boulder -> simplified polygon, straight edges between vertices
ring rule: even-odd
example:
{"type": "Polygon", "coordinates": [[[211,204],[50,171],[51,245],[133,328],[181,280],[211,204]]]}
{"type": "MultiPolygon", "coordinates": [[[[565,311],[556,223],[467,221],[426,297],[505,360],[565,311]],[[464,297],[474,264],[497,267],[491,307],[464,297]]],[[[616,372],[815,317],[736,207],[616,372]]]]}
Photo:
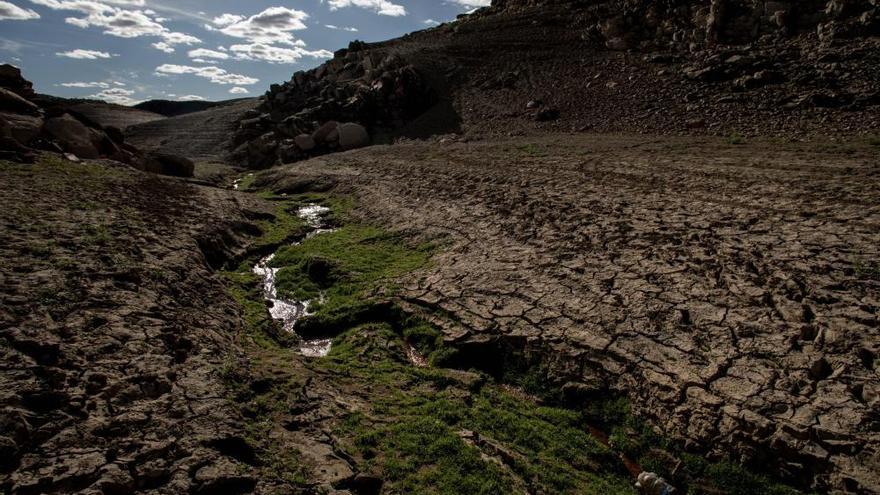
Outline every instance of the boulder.
{"type": "Polygon", "coordinates": [[[32,83],[22,77],[20,69],[14,66],[8,64],[0,65],[0,87],[7,89],[26,99],[34,97],[34,92],[32,87],[32,83]]]}
{"type": "Polygon", "coordinates": [[[328,137],[331,132],[335,131],[339,124],[335,121],[328,121],[319,127],[312,135],[313,140],[318,144],[322,144],[326,142],[328,137]]]}
{"type": "Polygon", "coordinates": [[[33,116],[7,113],[0,113],[0,125],[9,133],[9,137],[16,139],[20,144],[27,145],[40,135],[44,122],[42,118],[33,116]]]}
{"type": "Polygon", "coordinates": [[[95,143],[96,136],[92,130],[68,114],[49,119],[45,122],[44,129],[46,133],[57,141],[64,151],[74,154],[82,158],[98,158],[100,154],[95,143]]]}
{"type": "Polygon", "coordinates": [[[307,134],[300,134],[293,139],[297,147],[298,146],[300,150],[308,152],[315,148],[316,144],[314,140],[311,135],[307,134]]]}
{"type": "Polygon", "coordinates": [[[344,123],[337,128],[339,136],[338,142],[341,149],[346,150],[367,146],[370,144],[370,137],[365,127],[356,123],[344,123]]]}
{"type": "Polygon", "coordinates": [[[11,90],[0,88],[0,111],[5,112],[18,113],[30,115],[39,115],[39,107],[33,103],[25,99],[11,90]]]}
{"type": "Polygon", "coordinates": [[[194,163],[187,158],[160,152],[152,152],[144,155],[135,163],[135,167],[148,172],[178,177],[192,177],[194,172],[194,163]]]}
{"type": "Polygon", "coordinates": [[[110,140],[119,145],[124,144],[125,140],[123,131],[117,127],[113,126],[105,126],[104,131],[107,135],[110,140]]]}

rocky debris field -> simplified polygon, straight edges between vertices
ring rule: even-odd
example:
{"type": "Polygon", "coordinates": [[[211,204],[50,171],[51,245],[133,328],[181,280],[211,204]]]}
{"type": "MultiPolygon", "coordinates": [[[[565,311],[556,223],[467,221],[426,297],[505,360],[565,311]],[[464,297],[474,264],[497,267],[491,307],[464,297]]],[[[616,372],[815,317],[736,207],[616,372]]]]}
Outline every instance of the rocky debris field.
{"type": "Polygon", "coordinates": [[[402,280],[398,297],[402,305],[442,328],[445,340],[459,350],[460,365],[498,373],[511,351],[545,370],[554,384],[570,395],[594,398],[623,393],[635,411],[688,452],[735,460],[820,492],[876,493],[880,490],[878,341],[878,275],[880,256],[877,142],[801,144],[765,141],[735,145],[718,139],[626,138],[565,135],[476,144],[407,144],[329,156],[274,170],[256,181],[280,192],[320,186],[353,193],[362,207],[353,212],[361,219],[448,243],[428,267],[402,280]]]}

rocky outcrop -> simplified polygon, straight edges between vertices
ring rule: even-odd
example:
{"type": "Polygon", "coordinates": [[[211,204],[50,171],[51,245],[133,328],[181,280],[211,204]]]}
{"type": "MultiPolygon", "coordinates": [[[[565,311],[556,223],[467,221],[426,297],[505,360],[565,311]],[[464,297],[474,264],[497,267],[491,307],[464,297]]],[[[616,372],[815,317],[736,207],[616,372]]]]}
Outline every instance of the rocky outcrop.
{"type": "Polygon", "coordinates": [[[125,137],[121,130],[112,126],[105,127],[62,103],[57,99],[46,99],[49,107],[43,108],[26,98],[33,98],[31,84],[22,78],[19,69],[9,65],[2,65],[0,71],[0,103],[0,158],[23,162],[32,162],[36,151],[61,152],[74,159],[86,159],[107,158],[128,164],[145,171],[174,176],[189,177],[193,175],[194,165],[190,160],[165,153],[142,154],[139,150],[125,143],[125,137]]]}
{"type": "Polygon", "coordinates": [[[370,134],[375,135],[400,126],[418,116],[434,103],[435,95],[424,77],[403,58],[360,42],[352,42],[348,48],[336,52],[334,59],[311,71],[297,73],[286,83],[272,85],[261,106],[244,116],[235,140],[236,149],[233,156],[253,168],[264,168],[280,162],[285,163],[320,154],[364,146],[370,143],[370,134]],[[336,122],[346,122],[337,131],[336,122]],[[315,144],[305,138],[306,134],[313,138],[315,144]]]}

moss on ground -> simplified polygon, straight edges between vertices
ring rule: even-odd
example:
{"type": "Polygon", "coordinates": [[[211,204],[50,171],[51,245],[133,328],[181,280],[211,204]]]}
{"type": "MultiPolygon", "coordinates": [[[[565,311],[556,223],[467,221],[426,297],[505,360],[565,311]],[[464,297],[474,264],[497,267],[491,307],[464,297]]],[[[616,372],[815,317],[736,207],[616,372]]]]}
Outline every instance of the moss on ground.
{"type": "Polygon", "coordinates": [[[411,246],[399,236],[376,227],[358,224],[343,225],[336,231],[311,237],[299,244],[279,249],[271,265],[280,269],[277,276],[277,285],[280,295],[297,300],[312,300],[315,320],[336,321],[345,318],[347,314],[364,310],[364,306],[372,304],[375,293],[383,286],[404,274],[425,266],[428,262],[433,250],[433,245],[411,246]]]}

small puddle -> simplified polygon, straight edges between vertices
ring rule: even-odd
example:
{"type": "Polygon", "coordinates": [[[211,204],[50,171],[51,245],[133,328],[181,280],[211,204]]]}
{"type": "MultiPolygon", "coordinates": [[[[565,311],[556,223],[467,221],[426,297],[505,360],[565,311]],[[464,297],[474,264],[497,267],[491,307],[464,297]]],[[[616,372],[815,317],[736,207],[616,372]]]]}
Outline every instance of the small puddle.
{"type": "MultiPolygon", "coordinates": [[[[276,285],[276,279],[279,269],[270,266],[271,261],[276,257],[274,253],[258,261],[252,272],[261,277],[263,284],[263,291],[265,299],[270,302],[269,311],[271,316],[276,320],[280,321],[284,330],[289,333],[295,333],[295,325],[302,318],[311,315],[309,308],[311,301],[301,301],[279,298],[276,285]]],[[[305,221],[312,229],[307,238],[322,233],[331,232],[335,229],[324,228],[322,217],[331,211],[330,209],[319,205],[307,205],[297,210],[297,215],[305,221]]],[[[322,339],[303,339],[300,344],[300,353],[308,357],[323,357],[329,353],[331,346],[331,339],[324,338],[322,339]]]]}

